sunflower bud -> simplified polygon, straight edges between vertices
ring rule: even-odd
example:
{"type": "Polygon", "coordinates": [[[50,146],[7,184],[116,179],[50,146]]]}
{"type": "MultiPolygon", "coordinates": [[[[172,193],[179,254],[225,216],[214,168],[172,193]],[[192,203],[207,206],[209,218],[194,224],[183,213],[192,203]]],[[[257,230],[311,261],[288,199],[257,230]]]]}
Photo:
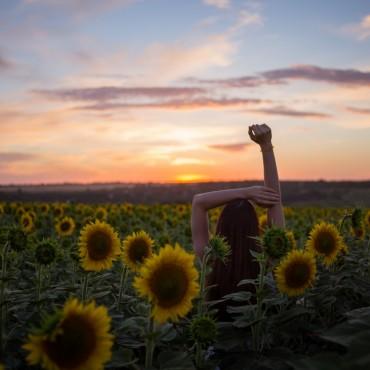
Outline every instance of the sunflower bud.
{"type": "Polygon", "coordinates": [[[27,236],[21,229],[17,227],[14,227],[9,230],[8,237],[8,241],[11,249],[12,249],[18,252],[22,251],[26,248],[27,244],[27,236]]]}
{"type": "Polygon", "coordinates": [[[291,248],[291,244],[288,237],[287,233],[283,229],[275,227],[271,227],[266,230],[262,238],[262,243],[265,250],[268,256],[272,258],[280,258],[287,254],[287,253],[291,248]]]}
{"type": "Polygon", "coordinates": [[[356,208],[353,212],[351,216],[352,225],[353,229],[355,229],[361,227],[363,222],[363,213],[361,209],[360,208],[356,208]]]}
{"type": "Polygon", "coordinates": [[[218,235],[214,235],[209,241],[209,248],[211,249],[211,253],[215,258],[219,259],[224,263],[231,253],[231,249],[225,238],[218,235]]]}
{"type": "Polygon", "coordinates": [[[52,263],[55,260],[56,256],[56,244],[53,240],[49,239],[45,239],[38,243],[35,250],[35,257],[37,262],[41,265],[48,265],[52,263]]]}
{"type": "Polygon", "coordinates": [[[196,317],[191,321],[190,330],[191,336],[194,341],[202,344],[207,345],[212,343],[216,340],[217,334],[217,329],[215,321],[211,317],[207,316],[202,316],[200,317],[196,317]]]}

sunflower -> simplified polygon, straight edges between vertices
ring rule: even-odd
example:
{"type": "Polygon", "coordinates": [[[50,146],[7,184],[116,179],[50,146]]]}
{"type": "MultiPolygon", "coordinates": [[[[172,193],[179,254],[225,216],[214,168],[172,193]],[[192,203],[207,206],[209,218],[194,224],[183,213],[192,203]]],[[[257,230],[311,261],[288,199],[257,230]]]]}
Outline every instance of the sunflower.
{"type": "Polygon", "coordinates": [[[27,233],[31,232],[34,226],[33,220],[30,214],[26,212],[22,214],[20,222],[21,224],[22,230],[27,233]]]}
{"type": "Polygon", "coordinates": [[[314,226],[309,235],[309,239],[307,240],[306,247],[308,250],[319,256],[323,257],[324,264],[328,265],[332,264],[335,260],[338,254],[342,250],[346,250],[346,247],[342,238],[338,230],[335,225],[324,222],[322,222],[314,226]]]}
{"type": "Polygon", "coordinates": [[[134,286],[141,296],[146,296],[153,305],[152,314],[155,320],[162,323],[169,319],[176,321],[187,314],[192,307],[192,299],[196,297],[199,293],[198,272],[194,266],[194,255],[186,252],[177,243],[174,247],[168,244],[161,249],[158,255],[154,255],[146,260],[140,271],[140,276],[136,277],[134,281],[134,286]]]}
{"type": "Polygon", "coordinates": [[[211,254],[217,259],[221,260],[224,264],[226,263],[231,253],[231,248],[226,239],[226,238],[223,237],[219,235],[213,235],[209,240],[208,245],[211,250],[211,254]]]}
{"type": "Polygon", "coordinates": [[[36,214],[33,210],[29,210],[28,213],[31,217],[34,222],[36,219],[36,214]]]}
{"type": "Polygon", "coordinates": [[[356,208],[352,213],[351,217],[352,227],[355,229],[361,227],[361,226],[363,219],[363,212],[361,208],[356,208]]]}
{"type": "Polygon", "coordinates": [[[363,223],[361,223],[361,225],[357,227],[352,227],[352,233],[355,238],[359,239],[363,239],[365,235],[365,228],[363,223]]]}
{"type": "Polygon", "coordinates": [[[18,226],[14,226],[9,229],[8,236],[8,241],[11,249],[16,250],[14,251],[20,252],[26,249],[28,241],[28,239],[26,233],[24,232],[22,227],[18,226]]]}
{"type": "Polygon", "coordinates": [[[264,214],[260,216],[259,215],[258,221],[259,225],[260,233],[263,233],[268,225],[267,220],[267,216],[268,215],[264,214]]]}
{"type": "Polygon", "coordinates": [[[84,305],[74,298],[66,302],[63,309],[51,316],[46,318],[44,323],[43,328],[34,333],[29,335],[27,343],[22,347],[29,352],[27,356],[27,363],[33,365],[40,364],[44,369],[51,370],[103,370],[104,364],[112,357],[111,349],[113,342],[113,336],[109,332],[111,319],[108,314],[106,306],[96,306],[94,302],[84,305]]]}
{"type": "Polygon", "coordinates": [[[62,217],[64,214],[64,206],[61,204],[54,204],[53,209],[53,213],[55,217],[62,217]]]}
{"type": "Polygon", "coordinates": [[[107,210],[103,207],[98,207],[95,211],[95,218],[99,219],[101,221],[106,220],[108,215],[108,214],[107,210]]]}
{"type": "Polygon", "coordinates": [[[297,247],[296,240],[293,232],[291,231],[286,231],[286,234],[289,241],[291,248],[289,249],[296,249],[297,247]]]}
{"type": "Polygon", "coordinates": [[[55,226],[56,232],[57,232],[59,236],[69,236],[74,233],[75,228],[75,224],[74,220],[70,217],[64,217],[57,222],[55,226]]]}
{"type": "Polygon", "coordinates": [[[287,254],[287,253],[292,247],[286,232],[284,229],[273,226],[266,229],[262,238],[262,242],[264,249],[269,257],[274,259],[278,259],[282,257],[287,254]]]}
{"type": "Polygon", "coordinates": [[[24,207],[20,206],[18,208],[17,206],[15,213],[17,217],[21,218],[24,213],[26,213],[26,209],[25,211],[24,207]]]}
{"type": "Polygon", "coordinates": [[[35,258],[37,262],[41,265],[48,265],[52,263],[56,258],[57,254],[57,247],[56,242],[50,239],[45,239],[40,242],[39,242],[35,248],[35,258]]]}
{"type": "Polygon", "coordinates": [[[201,316],[193,318],[191,322],[190,327],[191,338],[195,341],[205,345],[213,343],[216,340],[218,332],[215,320],[209,316],[201,316]]]}
{"type": "Polygon", "coordinates": [[[316,274],[316,264],[314,256],[311,252],[298,250],[292,250],[282,259],[274,271],[277,284],[279,291],[288,295],[289,296],[294,296],[303,294],[306,289],[313,284],[316,274]]]}
{"type": "Polygon", "coordinates": [[[48,204],[46,203],[42,203],[40,206],[40,210],[43,215],[44,213],[44,215],[48,213],[50,208],[48,204]]]}
{"type": "Polygon", "coordinates": [[[288,207],[284,207],[284,215],[286,218],[293,217],[294,215],[294,210],[293,212],[292,208],[288,207]]]}
{"type": "Polygon", "coordinates": [[[145,259],[152,256],[152,252],[154,241],[150,237],[145,231],[139,231],[141,232],[134,233],[125,238],[123,242],[123,253],[122,258],[124,263],[133,271],[138,271],[145,259]]]}
{"type": "Polygon", "coordinates": [[[365,222],[368,228],[370,228],[370,210],[369,210],[366,215],[365,218],[365,222]]]}
{"type": "Polygon", "coordinates": [[[81,231],[78,246],[79,244],[79,253],[82,260],[82,266],[85,270],[94,271],[99,271],[103,269],[108,269],[112,267],[112,262],[120,253],[120,241],[118,235],[109,224],[96,220],[95,223],[87,224],[81,231]]]}

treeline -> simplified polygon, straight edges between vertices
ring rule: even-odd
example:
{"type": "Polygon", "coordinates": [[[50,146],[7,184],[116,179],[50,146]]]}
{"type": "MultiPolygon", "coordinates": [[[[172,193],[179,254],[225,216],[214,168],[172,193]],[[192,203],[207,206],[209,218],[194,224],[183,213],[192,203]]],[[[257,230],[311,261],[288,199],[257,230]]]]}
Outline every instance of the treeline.
{"type": "MultiPolygon", "coordinates": [[[[246,181],[242,182],[215,182],[183,184],[157,184],[153,183],[141,184],[126,184],[122,183],[112,184],[77,184],[28,186],[24,185],[0,186],[0,201],[44,201],[49,202],[62,201],[96,203],[118,203],[122,202],[139,203],[174,203],[191,202],[193,195],[197,193],[229,188],[258,185],[262,185],[263,181],[246,181]]],[[[340,181],[336,182],[326,181],[282,181],[281,187],[284,204],[289,205],[313,205],[350,207],[355,206],[370,207],[370,181],[340,181]]]]}

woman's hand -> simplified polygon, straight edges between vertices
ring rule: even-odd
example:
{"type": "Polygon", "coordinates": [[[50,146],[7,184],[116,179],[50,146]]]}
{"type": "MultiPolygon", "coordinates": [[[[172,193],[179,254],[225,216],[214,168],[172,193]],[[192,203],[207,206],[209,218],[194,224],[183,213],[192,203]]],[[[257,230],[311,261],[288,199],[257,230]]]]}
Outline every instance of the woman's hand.
{"type": "Polygon", "coordinates": [[[257,125],[253,125],[249,126],[249,135],[251,139],[252,140],[257,143],[262,147],[268,147],[272,145],[271,142],[272,136],[270,127],[265,124],[258,125],[257,123],[257,125]]]}
{"type": "Polygon", "coordinates": [[[269,208],[275,205],[280,203],[280,195],[274,189],[264,186],[254,186],[246,188],[245,189],[245,193],[246,199],[248,199],[254,202],[258,205],[265,208],[269,208]]]}

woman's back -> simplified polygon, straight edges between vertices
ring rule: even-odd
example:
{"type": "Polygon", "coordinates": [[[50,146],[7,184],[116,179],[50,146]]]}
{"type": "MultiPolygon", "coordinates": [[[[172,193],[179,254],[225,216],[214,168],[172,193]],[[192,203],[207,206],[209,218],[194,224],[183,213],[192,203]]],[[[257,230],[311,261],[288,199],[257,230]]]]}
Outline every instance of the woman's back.
{"type": "MultiPolygon", "coordinates": [[[[259,228],[257,215],[253,206],[250,202],[244,199],[238,199],[227,204],[224,208],[217,223],[216,234],[224,237],[230,246],[231,250],[231,254],[225,263],[219,260],[215,260],[212,265],[212,270],[207,279],[207,285],[216,285],[210,289],[208,295],[208,300],[218,300],[227,294],[242,290],[254,293],[252,285],[237,286],[242,279],[252,279],[257,277],[259,272],[259,266],[252,256],[250,250],[258,251],[259,247],[253,237],[259,236],[259,228]]],[[[229,300],[218,304],[214,306],[218,309],[218,319],[226,321],[232,319],[226,310],[226,305],[237,305],[237,302],[229,300]]]]}

